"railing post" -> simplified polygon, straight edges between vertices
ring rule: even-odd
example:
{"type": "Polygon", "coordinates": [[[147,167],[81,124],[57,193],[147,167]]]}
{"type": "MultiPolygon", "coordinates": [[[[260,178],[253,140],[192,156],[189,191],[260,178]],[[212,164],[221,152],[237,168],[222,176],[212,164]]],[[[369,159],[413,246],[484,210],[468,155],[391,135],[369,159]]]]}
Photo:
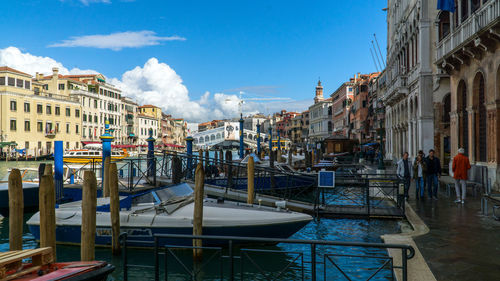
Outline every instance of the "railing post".
{"type": "Polygon", "coordinates": [[[311,280],[314,281],[316,280],[316,244],[312,243],[311,246],[311,280]]]}
{"type": "Polygon", "coordinates": [[[128,265],[127,246],[127,233],[125,232],[120,235],[121,243],[122,243],[123,255],[123,265],[122,263],[123,271],[123,279],[124,281],[128,281],[128,265]]]}
{"type": "Polygon", "coordinates": [[[233,241],[231,240],[229,240],[228,248],[229,264],[229,280],[232,281],[234,280],[233,255],[233,241]]]}
{"type": "Polygon", "coordinates": [[[403,281],[407,281],[407,250],[408,249],[404,248],[402,250],[402,275],[403,281]]]}
{"type": "Polygon", "coordinates": [[[366,200],[367,212],[368,218],[370,215],[370,182],[368,176],[365,180],[366,194],[366,200]]]}
{"type": "Polygon", "coordinates": [[[154,236],[154,267],[155,281],[159,281],[159,256],[158,241],[158,237],[156,236],[154,236]]]}

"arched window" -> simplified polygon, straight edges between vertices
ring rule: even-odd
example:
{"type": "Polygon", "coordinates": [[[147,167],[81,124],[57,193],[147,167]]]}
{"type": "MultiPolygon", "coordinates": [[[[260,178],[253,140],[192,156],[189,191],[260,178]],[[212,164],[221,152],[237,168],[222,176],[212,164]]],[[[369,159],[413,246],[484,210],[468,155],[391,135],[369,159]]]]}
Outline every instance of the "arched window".
{"type": "Polygon", "coordinates": [[[210,140],[208,135],[206,136],[205,137],[205,142],[209,142],[209,140],[210,140]]]}
{"type": "Polygon", "coordinates": [[[459,132],[459,147],[464,148],[466,154],[468,154],[468,123],[467,100],[467,89],[464,80],[460,80],[457,90],[457,112],[459,116],[459,122],[458,126],[459,132]]]}
{"type": "Polygon", "coordinates": [[[199,143],[204,143],[204,141],[203,137],[200,137],[199,139],[199,143]]]}
{"type": "Polygon", "coordinates": [[[473,87],[474,106],[476,110],[475,119],[476,130],[475,134],[476,146],[476,160],[483,162],[487,162],[487,140],[486,142],[487,136],[486,118],[487,120],[485,101],[485,85],[484,78],[481,72],[478,72],[475,77],[473,87]]]}
{"type": "Polygon", "coordinates": [[[443,109],[442,118],[442,122],[446,124],[449,124],[450,120],[451,102],[451,96],[452,95],[448,94],[444,97],[443,102],[443,109]]]}
{"type": "Polygon", "coordinates": [[[448,11],[441,11],[439,15],[439,26],[438,30],[439,34],[439,41],[440,41],[450,33],[450,16],[448,11]]]}
{"type": "Polygon", "coordinates": [[[217,133],[216,137],[217,139],[221,139],[221,134],[219,133],[217,133]]]}
{"type": "Polygon", "coordinates": [[[213,133],[210,137],[210,139],[211,141],[215,140],[215,136],[213,133]]]}

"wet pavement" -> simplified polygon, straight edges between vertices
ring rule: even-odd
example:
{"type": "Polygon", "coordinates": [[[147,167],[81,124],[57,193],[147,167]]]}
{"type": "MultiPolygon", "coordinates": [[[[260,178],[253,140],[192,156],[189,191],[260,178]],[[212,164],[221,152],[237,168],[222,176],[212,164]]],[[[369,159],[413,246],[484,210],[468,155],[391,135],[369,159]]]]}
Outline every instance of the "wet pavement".
{"type": "MultiPolygon", "coordinates": [[[[427,198],[423,201],[415,201],[414,183],[410,192],[410,205],[431,230],[428,234],[413,238],[437,280],[472,280],[476,281],[483,280],[500,280],[500,221],[494,220],[491,216],[487,217],[480,214],[480,197],[473,198],[470,189],[465,204],[454,204],[455,197],[454,186],[452,190],[451,197],[447,197],[445,185],[441,184],[438,201],[427,198]]],[[[442,176],[442,180],[450,180],[442,176]]]]}

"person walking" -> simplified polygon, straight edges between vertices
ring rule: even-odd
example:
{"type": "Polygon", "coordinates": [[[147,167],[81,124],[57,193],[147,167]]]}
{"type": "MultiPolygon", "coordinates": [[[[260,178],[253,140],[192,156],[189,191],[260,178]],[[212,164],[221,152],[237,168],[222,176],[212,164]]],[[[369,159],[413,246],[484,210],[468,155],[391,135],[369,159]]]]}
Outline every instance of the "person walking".
{"type": "Polygon", "coordinates": [[[456,199],[455,203],[460,203],[464,204],[465,199],[466,195],[466,183],[468,175],[468,171],[471,167],[468,157],[464,155],[464,148],[460,148],[457,155],[453,159],[452,165],[453,177],[455,179],[456,199]]]}
{"type": "Polygon", "coordinates": [[[408,193],[411,181],[412,175],[412,170],[410,167],[410,162],[408,158],[408,152],[404,152],[402,157],[403,158],[398,161],[397,166],[397,175],[403,180],[404,186],[404,196],[408,201],[409,197],[409,193],[408,193]]]}
{"type": "Polygon", "coordinates": [[[438,184],[439,184],[438,180],[441,175],[441,167],[439,158],[435,157],[434,154],[435,153],[433,149],[430,149],[428,155],[425,159],[426,164],[427,168],[427,174],[426,179],[427,177],[426,184],[427,182],[428,193],[430,198],[434,198],[436,200],[438,199],[437,194],[438,188],[438,184]]]}
{"type": "Polygon", "coordinates": [[[416,200],[420,199],[420,200],[424,199],[424,179],[426,175],[427,169],[425,162],[422,155],[418,154],[414,164],[413,167],[413,175],[415,180],[416,186],[416,200]]]}

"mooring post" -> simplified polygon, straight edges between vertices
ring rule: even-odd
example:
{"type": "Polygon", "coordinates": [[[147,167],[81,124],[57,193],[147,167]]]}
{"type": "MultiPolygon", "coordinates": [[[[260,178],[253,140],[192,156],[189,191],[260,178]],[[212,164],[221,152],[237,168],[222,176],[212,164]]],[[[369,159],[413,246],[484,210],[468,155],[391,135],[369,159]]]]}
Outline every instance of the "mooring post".
{"type": "Polygon", "coordinates": [[[52,164],[47,163],[46,165],[45,163],[45,168],[43,174],[44,175],[50,175],[52,177],[53,175],[52,170],[53,172],[52,165],[52,164]]]}
{"type": "Polygon", "coordinates": [[[205,171],[209,171],[210,162],[209,157],[210,159],[209,154],[209,150],[208,147],[205,151],[205,171]]]}
{"type": "Polygon", "coordinates": [[[282,153],[281,149],[278,149],[277,152],[277,162],[280,163],[282,162],[282,153]]]}
{"type": "Polygon", "coordinates": [[[156,164],[155,160],[154,151],[154,145],[155,139],[153,136],[153,129],[149,128],[149,136],[146,140],[148,144],[147,161],[147,176],[150,177],[154,177],[156,173],[156,169],[155,164],[156,164]]]}
{"type": "Polygon", "coordinates": [[[226,153],[226,168],[227,186],[228,188],[232,188],[232,180],[233,176],[232,171],[232,154],[231,150],[227,150],[226,153]]]}
{"type": "Polygon", "coordinates": [[[120,247],[119,234],[120,236],[120,205],[119,201],[118,180],[118,176],[117,167],[116,163],[111,163],[109,166],[109,186],[110,208],[111,221],[112,237],[112,255],[119,255],[121,250],[120,247]]]}
{"type": "Polygon", "coordinates": [[[198,161],[199,159],[198,163],[202,164],[203,167],[203,150],[200,148],[198,152],[198,161]]]}
{"type": "Polygon", "coordinates": [[[240,159],[243,159],[244,157],[244,141],[243,137],[244,137],[243,131],[244,121],[242,117],[242,112],[240,117],[239,124],[239,153],[240,159]]]}
{"type": "Polygon", "coordinates": [[[63,156],[64,151],[63,150],[63,141],[55,141],[54,144],[54,176],[55,190],[56,202],[60,201],[63,197],[64,196],[63,192],[63,175],[64,171],[63,156]]]}
{"type": "Polygon", "coordinates": [[[248,159],[247,168],[247,203],[249,204],[253,204],[254,202],[254,175],[255,177],[254,170],[254,159],[251,155],[248,159]]]}
{"type": "Polygon", "coordinates": [[[261,153],[261,139],[260,132],[261,134],[260,130],[261,126],[259,120],[258,121],[258,122],[256,126],[257,128],[257,153],[255,154],[260,155],[261,153]]]}
{"type": "Polygon", "coordinates": [[[223,169],[224,155],[223,151],[224,150],[220,149],[219,154],[220,167],[221,171],[223,169]]]}
{"type": "Polygon", "coordinates": [[[108,175],[105,171],[105,166],[104,168],[106,158],[110,158],[111,156],[111,143],[114,139],[110,132],[109,123],[108,119],[105,122],[105,133],[102,135],[100,137],[102,145],[102,160],[101,175],[102,179],[101,188],[103,192],[103,196],[104,194],[104,183],[107,181],[106,178],[108,175]]]}
{"type": "Polygon", "coordinates": [[[192,178],[193,162],[192,163],[193,147],[193,140],[194,140],[192,136],[189,136],[185,138],[186,144],[186,152],[188,157],[187,162],[187,168],[188,178],[192,178]]]}
{"type": "Polygon", "coordinates": [[[110,157],[106,157],[103,163],[104,165],[104,174],[105,176],[103,178],[103,188],[102,197],[109,197],[110,195],[110,182],[109,178],[110,172],[110,157]]]}
{"type": "Polygon", "coordinates": [[[315,153],[314,148],[311,152],[311,165],[314,166],[315,162],[315,153]]]}
{"type": "Polygon", "coordinates": [[[95,246],[96,223],[97,183],[95,173],[92,171],[85,171],[84,174],[83,186],[82,195],[82,212],[81,235],[81,261],[91,261],[95,259],[95,254],[94,250],[95,246]]]}
{"type": "Polygon", "coordinates": [[[23,215],[24,207],[22,183],[22,178],[19,169],[12,169],[9,175],[8,179],[9,221],[9,248],[11,251],[18,250],[22,250],[23,224],[23,215]]]}
{"type": "Polygon", "coordinates": [[[178,156],[174,156],[172,159],[172,163],[171,167],[172,171],[172,183],[174,184],[178,184],[181,182],[182,174],[182,163],[179,157],[178,156]]]}
{"type": "Polygon", "coordinates": [[[275,159],[273,151],[271,150],[269,154],[269,158],[270,172],[270,180],[271,190],[275,191],[274,190],[276,186],[276,183],[273,171],[274,169],[274,161],[275,159]]]}
{"type": "MultiPolygon", "coordinates": [[[[203,166],[200,162],[197,166],[195,174],[195,182],[194,203],[193,226],[193,235],[202,235],[203,217],[203,209],[204,187],[204,180],[205,174],[203,168],[203,166]]],[[[193,248],[193,257],[196,261],[202,258],[202,249],[193,248]]],[[[193,247],[202,247],[202,239],[193,239],[193,247]]]]}
{"type": "Polygon", "coordinates": [[[51,174],[44,174],[40,179],[39,197],[40,237],[40,247],[52,247],[54,260],[56,260],[56,237],[55,233],[56,229],[55,206],[55,195],[54,180],[51,174]]]}

